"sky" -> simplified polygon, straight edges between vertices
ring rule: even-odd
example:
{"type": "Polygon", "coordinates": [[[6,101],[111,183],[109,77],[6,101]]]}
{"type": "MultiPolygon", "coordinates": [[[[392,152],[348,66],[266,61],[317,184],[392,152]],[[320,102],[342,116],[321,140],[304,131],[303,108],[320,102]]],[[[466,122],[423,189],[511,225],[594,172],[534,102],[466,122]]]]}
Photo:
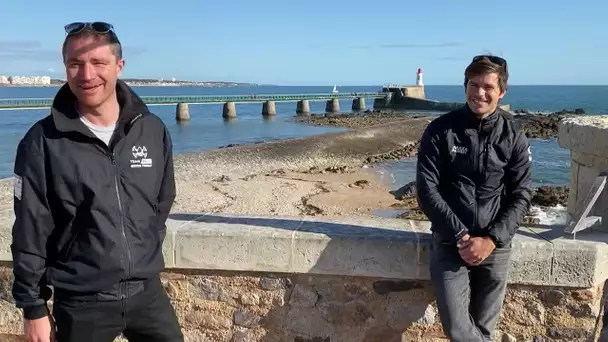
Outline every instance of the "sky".
{"type": "Polygon", "coordinates": [[[379,85],[389,83],[414,84],[417,68],[423,68],[425,85],[461,85],[464,70],[474,54],[489,53],[505,57],[509,61],[510,84],[553,85],[608,85],[608,0],[552,1],[545,0],[475,1],[441,1],[303,0],[230,0],[106,0],[97,2],[77,0],[1,0],[0,7],[0,75],[45,75],[64,79],[65,70],[61,60],[61,45],[65,35],[62,26],[73,21],[105,21],[113,24],[123,45],[126,64],[122,77],[151,78],[172,78],[201,81],[228,81],[283,85],[379,85]]]}

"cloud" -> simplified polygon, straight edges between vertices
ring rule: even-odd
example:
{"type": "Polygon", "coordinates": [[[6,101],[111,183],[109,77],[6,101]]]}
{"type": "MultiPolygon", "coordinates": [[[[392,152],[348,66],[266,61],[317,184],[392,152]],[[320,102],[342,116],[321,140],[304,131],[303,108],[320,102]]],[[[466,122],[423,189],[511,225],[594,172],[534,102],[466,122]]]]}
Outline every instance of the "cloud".
{"type": "Polygon", "coordinates": [[[0,61],[6,62],[15,61],[32,61],[41,62],[57,59],[58,51],[42,48],[41,42],[35,41],[0,41],[0,61]]]}
{"type": "Polygon", "coordinates": [[[144,54],[148,51],[146,48],[134,46],[124,46],[124,44],[122,48],[124,57],[134,57],[139,56],[144,54]]]}
{"type": "MultiPolygon", "coordinates": [[[[61,47],[59,46],[55,49],[44,49],[40,41],[0,41],[0,62],[22,61],[45,62],[54,62],[61,61],[61,47]]],[[[134,57],[142,55],[146,53],[148,49],[135,46],[123,46],[123,51],[126,57],[134,57]]]]}

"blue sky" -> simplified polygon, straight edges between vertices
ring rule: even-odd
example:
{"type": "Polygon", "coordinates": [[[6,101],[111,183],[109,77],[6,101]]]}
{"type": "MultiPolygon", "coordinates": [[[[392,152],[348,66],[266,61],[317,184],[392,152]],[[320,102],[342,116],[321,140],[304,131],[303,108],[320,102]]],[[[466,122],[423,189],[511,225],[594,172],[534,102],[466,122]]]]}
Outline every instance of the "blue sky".
{"type": "Polygon", "coordinates": [[[0,75],[29,75],[42,74],[58,77],[64,76],[60,50],[64,36],[63,25],[73,21],[101,20],[113,23],[124,46],[126,67],[123,77],[175,78],[193,80],[217,80],[289,85],[377,85],[391,82],[414,83],[416,68],[423,67],[425,84],[461,84],[463,71],[473,54],[488,52],[506,57],[510,64],[510,84],[608,84],[607,0],[581,0],[575,1],[521,0],[480,2],[447,0],[439,1],[306,0],[302,1],[278,0],[174,0],[170,1],[110,0],[95,2],[76,0],[1,0],[0,5],[0,75]]]}

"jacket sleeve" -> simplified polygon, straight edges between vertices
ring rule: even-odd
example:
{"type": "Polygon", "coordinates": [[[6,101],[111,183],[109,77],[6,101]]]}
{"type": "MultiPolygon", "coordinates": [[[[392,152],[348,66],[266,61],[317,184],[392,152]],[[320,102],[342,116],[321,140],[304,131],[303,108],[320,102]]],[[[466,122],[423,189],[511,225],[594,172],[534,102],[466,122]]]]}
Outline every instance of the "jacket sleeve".
{"type": "Polygon", "coordinates": [[[51,289],[47,286],[45,277],[47,252],[46,246],[48,238],[53,230],[54,222],[47,198],[47,191],[44,156],[40,148],[29,142],[22,140],[19,144],[17,150],[14,169],[14,208],[15,218],[12,230],[12,242],[11,247],[14,278],[12,294],[18,308],[22,308],[25,319],[34,319],[41,318],[47,315],[46,303],[51,295],[51,289]]]}
{"type": "Polygon", "coordinates": [[[158,197],[158,228],[160,233],[161,241],[162,242],[166,235],[166,223],[176,195],[176,188],[174,176],[174,170],[172,146],[172,142],[170,134],[166,127],[164,127],[164,168],[162,180],[158,197]]]}
{"type": "Polygon", "coordinates": [[[417,158],[416,179],[417,199],[420,208],[432,223],[447,232],[453,235],[456,241],[461,236],[465,234],[468,230],[452,210],[440,194],[439,187],[441,163],[438,137],[431,127],[432,123],[426,128],[421,139],[417,158]]]}
{"type": "Polygon", "coordinates": [[[510,245],[512,239],[528,210],[531,203],[532,191],[531,181],[532,167],[532,160],[530,150],[530,144],[523,131],[518,131],[515,141],[512,154],[505,171],[506,202],[497,218],[489,228],[489,234],[493,239],[497,247],[506,247],[510,245]]]}

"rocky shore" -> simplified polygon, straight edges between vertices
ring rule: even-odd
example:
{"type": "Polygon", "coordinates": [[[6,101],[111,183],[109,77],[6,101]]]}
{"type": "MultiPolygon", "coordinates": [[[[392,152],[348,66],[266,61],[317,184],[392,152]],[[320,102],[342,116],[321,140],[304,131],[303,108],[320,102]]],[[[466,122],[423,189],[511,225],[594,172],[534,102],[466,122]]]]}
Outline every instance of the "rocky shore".
{"type": "MultiPolygon", "coordinates": [[[[396,217],[407,219],[428,220],[418,206],[415,195],[416,193],[416,187],[415,182],[411,182],[396,190],[390,192],[399,202],[392,204],[391,207],[392,208],[404,211],[396,217]]],[[[568,187],[540,187],[534,190],[532,200],[532,206],[545,207],[554,207],[558,205],[565,207],[567,206],[568,195],[569,191],[568,187]]],[[[524,224],[537,224],[541,221],[531,212],[524,219],[524,224]]]]}
{"type": "MultiPolygon", "coordinates": [[[[314,114],[310,116],[295,117],[293,121],[315,125],[342,127],[346,127],[355,129],[416,118],[433,118],[425,114],[415,114],[391,111],[368,110],[364,112],[340,114],[336,115],[314,114]]],[[[582,108],[571,110],[563,110],[551,113],[541,113],[518,109],[511,112],[504,112],[507,116],[515,120],[526,133],[527,137],[531,139],[549,139],[557,136],[559,122],[566,117],[586,114],[582,108]]],[[[391,190],[391,194],[393,194],[398,202],[392,204],[390,208],[403,211],[396,216],[406,219],[426,219],[425,215],[419,210],[415,197],[415,184],[412,182],[399,189],[391,190]]],[[[542,187],[535,190],[532,201],[532,206],[546,207],[567,206],[568,187],[542,187]]],[[[368,158],[367,163],[372,164],[389,160],[397,160],[409,157],[413,157],[417,154],[418,142],[408,147],[368,158]]],[[[540,220],[531,215],[525,218],[526,224],[536,224],[540,220]]]]}
{"type": "MultiPolygon", "coordinates": [[[[400,120],[412,118],[433,117],[426,114],[415,114],[389,110],[368,110],[363,112],[325,115],[326,114],[313,114],[310,116],[298,116],[293,119],[296,122],[322,126],[327,126],[355,128],[367,127],[394,122],[400,120]]],[[[578,108],[573,110],[563,110],[547,114],[528,111],[519,109],[512,112],[504,112],[508,117],[512,117],[520,126],[525,131],[528,138],[535,138],[548,139],[556,136],[559,122],[566,117],[586,114],[583,109],[578,108]]]]}

